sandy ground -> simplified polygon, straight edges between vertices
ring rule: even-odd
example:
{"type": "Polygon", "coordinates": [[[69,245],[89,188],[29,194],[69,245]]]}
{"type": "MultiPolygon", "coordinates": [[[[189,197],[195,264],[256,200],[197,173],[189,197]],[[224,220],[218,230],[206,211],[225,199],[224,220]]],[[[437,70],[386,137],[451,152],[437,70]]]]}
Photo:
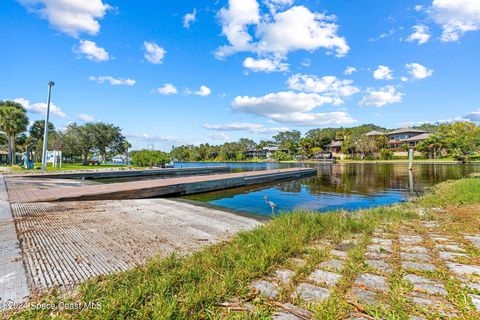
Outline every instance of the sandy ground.
{"type": "Polygon", "coordinates": [[[77,284],[92,276],[125,270],[141,264],[154,255],[166,256],[174,252],[181,254],[185,254],[200,247],[227,239],[239,231],[253,228],[261,224],[257,220],[214,209],[166,199],[145,199],[139,200],[94,201],[85,202],[12,204],[12,209],[22,250],[30,288],[34,290],[57,286],[66,287],[77,284]]]}

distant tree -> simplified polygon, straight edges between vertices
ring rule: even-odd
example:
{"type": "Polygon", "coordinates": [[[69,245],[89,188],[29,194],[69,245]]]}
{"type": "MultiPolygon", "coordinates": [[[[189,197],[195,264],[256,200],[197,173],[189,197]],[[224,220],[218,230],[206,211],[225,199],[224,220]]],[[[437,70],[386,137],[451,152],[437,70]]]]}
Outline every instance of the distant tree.
{"type": "Polygon", "coordinates": [[[122,150],[125,154],[125,161],[128,166],[129,160],[130,162],[129,155],[129,149],[133,147],[132,146],[127,140],[125,140],[122,145],[122,150]]]}
{"type": "Polygon", "coordinates": [[[469,155],[475,152],[480,147],[480,128],[472,122],[455,122],[453,123],[441,125],[438,132],[441,140],[443,140],[446,147],[453,156],[459,160],[464,160],[468,159],[469,155]]]}
{"type": "Polygon", "coordinates": [[[305,138],[301,138],[299,142],[299,146],[301,151],[301,154],[307,158],[311,157],[314,153],[314,149],[318,148],[320,149],[316,143],[314,138],[306,137],[305,138]]]}
{"type": "Polygon", "coordinates": [[[60,134],[60,140],[64,147],[63,154],[67,157],[75,158],[77,157],[81,157],[84,164],[88,163],[89,156],[95,145],[94,131],[94,127],[92,123],[87,123],[83,125],[79,125],[74,123],[68,125],[66,129],[60,134]]]}
{"type": "Polygon", "coordinates": [[[6,101],[0,101],[0,128],[5,134],[7,139],[8,149],[8,163],[13,164],[15,163],[15,140],[18,134],[23,133],[27,128],[28,122],[28,118],[26,114],[26,109],[20,104],[16,102],[12,101],[4,100],[6,101]]]}
{"type": "MultiPolygon", "coordinates": [[[[32,153],[35,148],[40,145],[43,145],[43,137],[44,133],[45,121],[43,120],[38,120],[33,122],[28,131],[29,132],[28,143],[26,150],[27,154],[28,154],[29,158],[32,158],[32,153]]],[[[49,141],[51,140],[50,137],[54,136],[56,133],[55,127],[54,127],[53,123],[49,122],[49,141]]]]}
{"type": "Polygon", "coordinates": [[[434,134],[432,135],[426,139],[418,143],[415,148],[417,151],[421,152],[426,155],[429,159],[437,159],[437,157],[441,155],[441,151],[444,147],[444,142],[440,135],[438,134],[434,134]]]}
{"type": "Polygon", "coordinates": [[[309,130],[306,134],[306,138],[309,138],[313,140],[316,147],[320,147],[323,148],[328,144],[332,142],[333,140],[337,138],[337,135],[341,129],[335,128],[325,128],[323,129],[315,129],[309,130]]]}
{"type": "Polygon", "coordinates": [[[281,132],[274,136],[273,135],[273,140],[274,138],[276,144],[281,148],[287,149],[290,155],[296,155],[298,151],[299,143],[301,136],[301,132],[296,130],[292,130],[294,131],[287,131],[281,132]]]}
{"type": "Polygon", "coordinates": [[[353,156],[355,152],[355,143],[351,135],[346,135],[342,137],[344,138],[343,139],[342,143],[341,148],[342,153],[347,154],[351,154],[353,158],[353,156]]]}
{"type": "Polygon", "coordinates": [[[119,152],[123,152],[123,145],[125,141],[125,137],[123,136],[119,127],[112,124],[103,123],[91,123],[85,124],[91,127],[91,132],[93,139],[93,147],[97,149],[101,156],[104,162],[107,161],[107,151],[119,152]]]}
{"type": "Polygon", "coordinates": [[[172,148],[171,153],[172,158],[176,161],[184,162],[192,160],[190,158],[190,153],[191,155],[190,148],[187,146],[183,145],[181,146],[172,148]]]}
{"type": "Polygon", "coordinates": [[[266,140],[262,140],[257,144],[257,148],[260,149],[262,149],[269,145],[276,143],[274,141],[266,140]]]}

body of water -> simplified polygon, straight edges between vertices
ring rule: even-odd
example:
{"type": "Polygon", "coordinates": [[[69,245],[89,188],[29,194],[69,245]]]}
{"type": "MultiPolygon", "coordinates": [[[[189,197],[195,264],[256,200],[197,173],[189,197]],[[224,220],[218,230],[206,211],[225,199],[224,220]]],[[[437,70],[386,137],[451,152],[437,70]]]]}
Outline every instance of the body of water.
{"type": "Polygon", "coordinates": [[[353,210],[391,204],[405,200],[409,197],[420,195],[428,188],[440,182],[451,179],[458,179],[469,175],[474,172],[480,172],[480,165],[433,165],[421,164],[415,165],[411,173],[406,164],[292,164],[266,163],[205,163],[186,162],[174,164],[177,167],[188,167],[228,165],[235,171],[275,169],[299,166],[318,168],[317,176],[297,180],[218,191],[183,197],[186,199],[198,201],[238,211],[259,215],[272,215],[271,206],[264,200],[265,196],[279,208],[275,211],[299,209],[315,211],[324,211],[334,209],[342,209],[353,210]]]}

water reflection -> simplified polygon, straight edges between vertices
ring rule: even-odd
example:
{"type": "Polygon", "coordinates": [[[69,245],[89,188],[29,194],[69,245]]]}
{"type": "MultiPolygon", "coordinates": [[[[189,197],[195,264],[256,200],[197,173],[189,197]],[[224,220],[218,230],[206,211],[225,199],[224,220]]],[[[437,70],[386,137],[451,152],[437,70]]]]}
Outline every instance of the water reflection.
{"type": "MultiPolygon", "coordinates": [[[[271,210],[262,199],[265,195],[278,206],[279,210],[289,210],[299,208],[309,210],[321,211],[341,208],[351,210],[395,203],[404,200],[409,196],[415,196],[423,193],[425,189],[439,182],[451,179],[457,179],[480,171],[480,165],[415,165],[410,173],[407,165],[381,164],[321,164],[308,166],[317,168],[318,172],[317,176],[298,180],[257,186],[226,190],[185,197],[187,198],[254,214],[271,215],[271,210]]],[[[235,164],[235,170],[260,170],[296,166],[296,164],[244,164],[235,164]]]]}

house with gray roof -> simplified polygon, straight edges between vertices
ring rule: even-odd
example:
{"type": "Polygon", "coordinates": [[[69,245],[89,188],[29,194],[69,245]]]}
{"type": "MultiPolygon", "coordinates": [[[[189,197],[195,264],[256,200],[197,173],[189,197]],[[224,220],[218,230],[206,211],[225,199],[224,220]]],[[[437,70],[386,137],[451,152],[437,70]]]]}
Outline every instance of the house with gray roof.
{"type": "Polygon", "coordinates": [[[418,143],[426,139],[432,135],[424,130],[413,129],[409,128],[403,128],[401,129],[395,130],[387,133],[388,143],[391,148],[397,148],[405,144],[411,147],[415,147],[418,143]]]}

